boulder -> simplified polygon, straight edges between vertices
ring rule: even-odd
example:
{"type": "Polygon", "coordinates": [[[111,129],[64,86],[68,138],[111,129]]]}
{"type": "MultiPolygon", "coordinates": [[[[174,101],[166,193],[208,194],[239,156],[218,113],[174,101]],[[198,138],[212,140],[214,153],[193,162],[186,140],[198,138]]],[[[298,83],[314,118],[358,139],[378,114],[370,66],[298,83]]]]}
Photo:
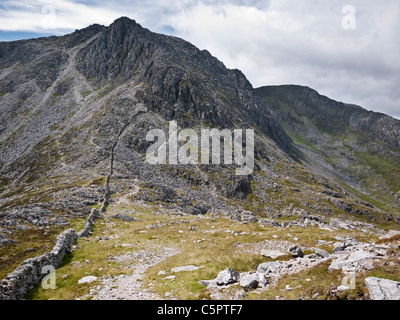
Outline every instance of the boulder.
{"type": "Polygon", "coordinates": [[[0,239],[0,248],[9,244],[15,243],[15,241],[10,239],[4,238],[2,239],[0,239]]]}
{"type": "Polygon", "coordinates": [[[269,281],[267,277],[266,277],[264,273],[256,273],[258,283],[258,287],[262,288],[268,285],[269,281]]]}
{"type": "Polygon", "coordinates": [[[236,210],[231,216],[230,218],[236,222],[258,222],[258,219],[254,213],[250,211],[243,210],[236,210]]]}
{"type": "Polygon", "coordinates": [[[225,285],[237,282],[239,280],[240,276],[240,274],[236,271],[229,268],[228,268],[223,271],[220,272],[215,280],[218,285],[225,285]]]}
{"type": "Polygon", "coordinates": [[[290,247],[289,251],[293,258],[300,258],[304,257],[304,255],[301,248],[297,246],[295,246],[291,248],[290,247]]]}
{"type": "Polygon", "coordinates": [[[240,285],[245,291],[249,291],[258,287],[259,282],[259,278],[257,274],[255,273],[251,273],[253,274],[247,274],[240,276],[240,285]]]}
{"type": "Polygon", "coordinates": [[[269,273],[273,273],[278,269],[283,267],[283,263],[279,261],[274,261],[272,262],[266,262],[261,264],[257,266],[257,273],[262,273],[264,274],[269,273]]]}
{"type": "Polygon", "coordinates": [[[312,248],[309,250],[312,250],[316,254],[323,258],[328,258],[330,255],[330,253],[322,249],[318,248],[312,248]]]}
{"type": "Polygon", "coordinates": [[[372,277],[370,277],[365,279],[365,283],[369,292],[370,296],[372,300],[400,300],[400,282],[372,277]]]}

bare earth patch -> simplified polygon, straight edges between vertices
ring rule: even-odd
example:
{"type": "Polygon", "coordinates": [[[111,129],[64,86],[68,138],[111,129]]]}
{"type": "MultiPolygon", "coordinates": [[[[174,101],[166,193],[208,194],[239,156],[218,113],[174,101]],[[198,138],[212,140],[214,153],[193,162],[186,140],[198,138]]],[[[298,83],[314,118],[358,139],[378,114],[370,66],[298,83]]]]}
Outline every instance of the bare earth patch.
{"type": "Polygon", "coordinates": [[[142,280],[145,275],[146,270],[150,267],[155,265],[163,261],[167,258],[175,255],[179,253],[178,249],[159,246],[160,247],[142,250],[136,252],[123,255],[119,255],[112,258],[122,262],[129,262],[129,268],[133,270],[132,274],[126,275],[114,276],[110,278],[102,276],[101,281],[103,283],[90,290],[90,293],[80,298],[81,299],[86,299],[91,297],[94,300],[162,300],[163,298],[155,292],[143,287],[142,280]]]}

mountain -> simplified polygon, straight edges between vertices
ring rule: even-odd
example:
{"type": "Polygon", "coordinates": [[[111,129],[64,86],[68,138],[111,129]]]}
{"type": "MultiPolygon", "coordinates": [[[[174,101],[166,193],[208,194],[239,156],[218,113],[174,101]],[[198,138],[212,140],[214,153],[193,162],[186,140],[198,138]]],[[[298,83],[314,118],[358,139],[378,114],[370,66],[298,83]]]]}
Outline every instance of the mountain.
{"type": "Polygon", "coordinates": [[[108,29],[94,26],[65,37],[34,40],[2,44],[0,51],[3,70],[1,84],[2,105],[1,128],[1,177],[9,193],[10,183],[22,187],[24,182],[31,182],[49,175],[73,175],[75,181],[86,174],[92,175],[94,167],[101,176],[106,175],[112,151],[122,141],[121,148],[117,150],[115,166],[119,166],[119,152],[128,158],[121,169],[126,175],[141,169],[134,164],[137,160],[131,150],[144,152],[147,146],[145,129],[137,125],[140,118],[137,114],[140,106],[144,105],[151,125],[165,126],[165,122],[175,119],[181,128],[192,127],[201,123],[217,128],[257,126],[262,134],[274,141],[282,150],[291,151],[291,141],[262,100],[253,94],[251,85],[240,71],[227,69],[207,52],[199,50],[183,40],[152,33],[126,17],[116,20],[108,29]],[[132,168],[125,168],[128,163],[132,164],[132,168]],[[149,116],[157,113],[158,118],[149,116]],[[261,111],[264,117],[258,117],[261,111]]]}
{"type": "Polygon", "coordinates": [[[257,88],[256,93],[266,101],[270,109],[274,111],[285,130],[303,153],[305,161],[315,170],[339,181],[342,185],[351,187],[359,191],[372,202],[386,210],[399,211],[400,185],[400,121],[384,114],[368,111],[359,106],[346,104],[332,100],[307,87],[291,85],[275,86],[257,88]]]}
{"type": "MultiPolygon", "coordinates": [[[[212,55],[179,38],[153,33],[124,16],[107,27],[94,25],[65,36],[0,43],[0,278],[10,275],[0,286],[0,296],[18,282],[20,295],[32,287],[10,272],[28,258],[46,259],[48,248],[65,239],[65,228],[82,229],[77,243],[57,271],[65,276],[60,281],[60,298],[76,298],[85,293],[77,278],[90,274],[105,277],[129,273],[133,266],[118,265],[126,260],[144,263],[153,278],[157,262],[203,265],[196,277],[209,276],[233,262],[244,271],[263,261],[258,253],[242,251],[242,242],[255,250],[272,236],[283,238],[275,244],[286,251],[296,244],[312,249],[317,241],[323,241],[331,252],[334,236],[373,242],[399,228],[398,203],[385,203],[384,199],[394,199],[398,182],[389,172],[398,173],[398,123],[387,116],[371,114],[358,107],[341,104],[320,96],[310,89],[297,87],[266,88],[254,89],[241,71],[228,69],[212,55]],[[229,163],[221,147],[221,164],[151,164],[147,158],[149,148],[155,145],[147,137],[153,129],[164,132],[172,140],[175,122],[180,129],[191,129],[200,138],[204,129],[243,130],[242,145],[251,149],[246,130],[254,129],[254,167],[249,174],[237,175],[237,162],[229,163]],[[100,213],[100,222],[93,222],[97,209],[100,213]],[[375,169],[376,181],[366,171],[375,169]],[[339,146],[331,142],[341,138],[339,146]],[[93,233],[88,231],[94,223],[93,233]]],[[[197,280],[181,283],[186,289],[174,294],[184,298],[210,297],[203,285],[199,285],[197,280]]],[[[49,298],[48,293],[37,286],[29,297],[49,298]]],[[[19,270],[26,275],[25,265],[36,264],[29,259],[19,270]]],[[[67,253],[71,249],[58,246],[56,252],[67,253]]],[[[220,146],[230,147],[229,139],[220,146]]]]}

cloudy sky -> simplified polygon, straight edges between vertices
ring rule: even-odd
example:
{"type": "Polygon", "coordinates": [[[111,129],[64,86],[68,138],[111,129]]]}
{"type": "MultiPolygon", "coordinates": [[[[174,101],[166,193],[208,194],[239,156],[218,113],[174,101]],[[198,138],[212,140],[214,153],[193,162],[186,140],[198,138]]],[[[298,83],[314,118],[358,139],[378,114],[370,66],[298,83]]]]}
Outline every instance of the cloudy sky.
{"type": "Polygon", "coordinates": [[[0,42],[49,35],[62,35],[95,23],[108,25],[121,16],[127,16],[153,31],[180,37],[193,43],[201,49],[207,49],[228,67],[241,69],[255,87],[266,85],[293,84],[306,85],[336,100],[360,105],[367,109],[385,113],[400,119],[400,21],[400,0],[236,0],[232,1],[190,0],[93,0],[89,1],[73,0],[0,0],[0,42]]]}

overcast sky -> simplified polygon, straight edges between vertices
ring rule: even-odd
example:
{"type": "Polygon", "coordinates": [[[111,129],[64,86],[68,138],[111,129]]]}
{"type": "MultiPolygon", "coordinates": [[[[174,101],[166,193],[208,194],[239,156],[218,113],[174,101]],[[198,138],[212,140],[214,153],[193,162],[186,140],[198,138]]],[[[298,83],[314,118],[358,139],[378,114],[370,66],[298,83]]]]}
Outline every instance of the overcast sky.
{"type": "Polygon", "coordinates": [[[108,25],[121,16],[128,16],[150,30],[183,38],[203,49],[207,49],[228,67],[242,70],[254,87],[266,85],[293,84],[306,85],[333,99],[362,106],[367,109],[385,113],[400,119],[400,0],[394,0],[236,0],[232,1],[190,0],[118,0],[93,0],[89,1],[71,0],[0,0],[0,41],[7,41],[53,34],[62,35],[95,23],[108,25]]]}

